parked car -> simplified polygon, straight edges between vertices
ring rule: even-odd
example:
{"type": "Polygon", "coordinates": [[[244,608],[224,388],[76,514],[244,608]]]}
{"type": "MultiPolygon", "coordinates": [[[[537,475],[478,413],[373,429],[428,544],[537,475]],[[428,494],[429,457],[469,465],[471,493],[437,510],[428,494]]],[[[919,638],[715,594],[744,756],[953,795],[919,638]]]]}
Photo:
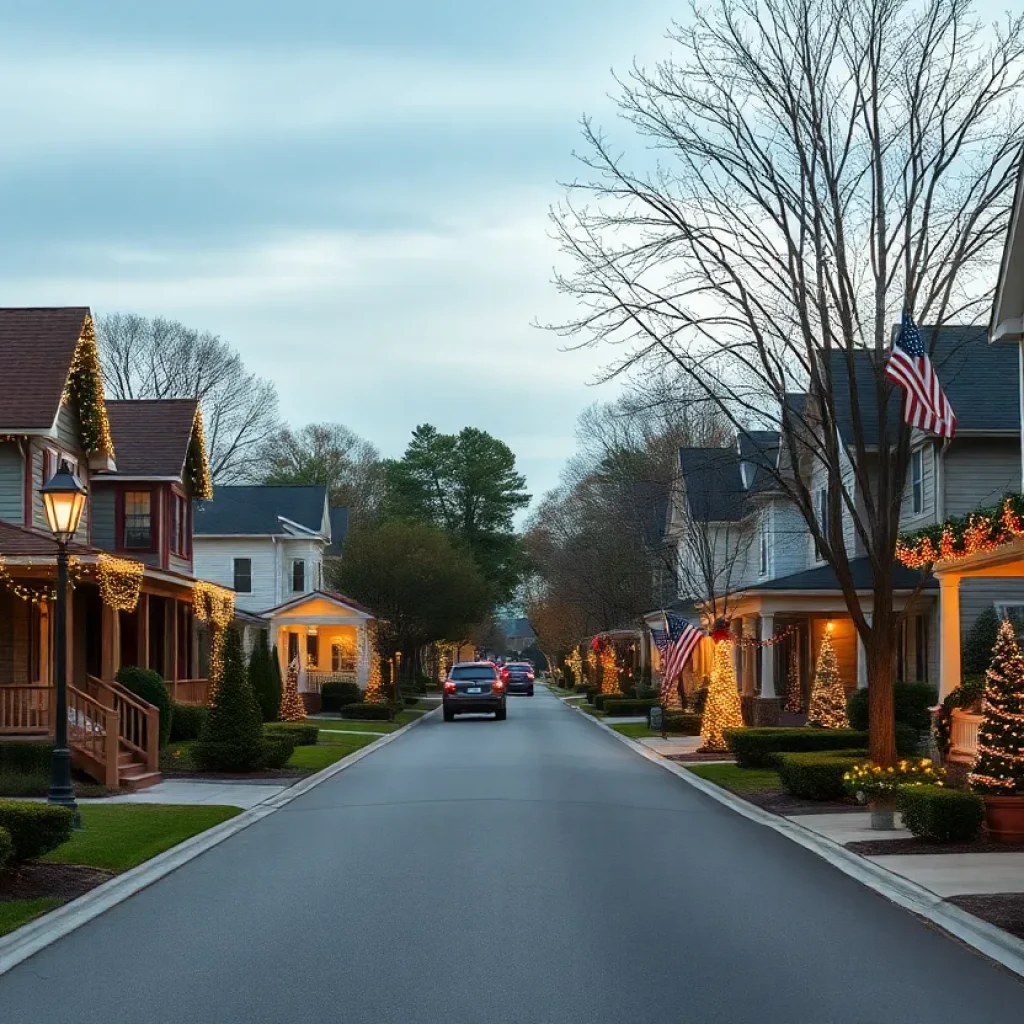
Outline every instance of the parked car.
{"type": "Polygon", "coordinates": [[[506,684],[494,662],[467,662],[453,665],[444,684],[443,695],[443,715],[446,722],[452,721],[457,714],[493,712],[496,720],[501,721],[506,719],[506,684]]]}
{"type": "Polygon", "coordinates": [[[534,667],[528,662],[522,661],[520,662],[511,662],[501,669],[501,678],[505,683],[507,693],[523,693],[533,697],[535,676],[534,667]]]}

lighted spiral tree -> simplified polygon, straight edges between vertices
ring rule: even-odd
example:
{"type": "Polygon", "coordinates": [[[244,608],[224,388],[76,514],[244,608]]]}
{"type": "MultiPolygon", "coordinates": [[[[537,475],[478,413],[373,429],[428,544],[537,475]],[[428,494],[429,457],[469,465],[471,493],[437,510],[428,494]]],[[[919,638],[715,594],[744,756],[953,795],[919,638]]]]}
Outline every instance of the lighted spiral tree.
{"type": "Polygon", "coordinates": [[[728,626],[724,620],[718,620],[711,634],[715,644],[714,659],[701,724],[702,750],[716,752],[728,750],[724,738],[724,731],[743,727],[741,703],[733,660],[733,654],[728,626]]]}
{"type": "Polygon", "coordinates": [[[598,657],[595,651],[592,649],[587,652],[585,665],[586,663],[585,675],[588,682],[592,685],[597,685],[599,681],[598,674],[598,657]]]}
{"type": "Polygon", "coordinates": [[[381,669],[381,660],[377,637],[378,631],[376,622],[368,622],[367,627],[367,643],[369,654],[368,679],[365,697],[365,703],[381,704],[386,703],[387,699],[384,692],[381,669]]]}
{"type": "Polygon", "coordinates": [[[592,642],[592,651],[597,654],[601,670],[601,693],[606,694],[617,694],[621,692],[619,679],[619,675],[614,646],[607,637],[595,637],[592,642]]]}
{"type": "Polygon", "coordinates": [[[802,710],[802,695],[799,674],[799,658],[795,644],[790,651],[787,684],[787,694],[784,707],[787,712],[798,713],[802,710]]]}
{"type": "Polygon", "coordinates": [[[574,647],[566,659],[566,665],[570,672],[572,677],[572,683],[574,687],[580,684],[584,680],[583,671],[583,662],[578,648],[574,647]]]}
{"type": "Polygon", "coordinates": [[[823,635],[808,710],[808,723],[825,728],[836,729],[848,727],[846,692],[840,679],[837,659],[831,636],[831,630],[827,629],[823,635]]]}
{"type": "Polygon", "coordinates": [[[991,796],[1013,796],[1024,793],[1024,662],[1011,623],[1005,617],[1000,625],[989,668],[986,673],[986,687],[982,711],[983,718],[978,735],[978,759],[969,777],[972,789],[991,796]]]}
{"type": "Polygon", "coordinates": [[[292,722],[303,721],[307,715],[305,705],[298,691],[298,679],[299,669],[297,660],[292,660],[287,669],[283,687],[279,717],[281,721],[292,722]]]}

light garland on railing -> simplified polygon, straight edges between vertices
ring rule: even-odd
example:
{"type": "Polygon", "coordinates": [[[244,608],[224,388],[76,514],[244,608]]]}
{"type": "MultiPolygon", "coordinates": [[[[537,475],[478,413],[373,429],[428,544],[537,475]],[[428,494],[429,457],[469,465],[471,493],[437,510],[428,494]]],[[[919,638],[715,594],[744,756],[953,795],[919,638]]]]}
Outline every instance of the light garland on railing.
{"type": "Polygon", "coordinates": [[[137,561],[99,554],[95,572],[102,601],[111,608],[122,611],[133,612],[137,606],[145,571],[145,565],[137,561]]]}
{"type": "MultiPolygon", "coordinates": [[[[27,585],[16,581],[11,575],[6,565],[4,556],[0,553],[0,583],[15,596],[26,602],[34,604],[45,604],[56,600],[57,594],[56,587],[45,583],[27,585]]],[[[72,556],[69,560],[69,586],[73,589],[82,578],[82,567],[80,562],[72,556]]],[[[32,564],[48,567],[54,566],[53,562],[34,563],[32,564]]]]}
{"type": "Polygon", "coordinates": [[[1024,494],[1008,494],[994,507],[975,511],[966,516],[952,519],[900,537],[897,543],[895,557],[903,565],[912,569],[928,569],[935,561],[953,561],[995,549],[1019,537],[1024,536],[1024,494]]]}

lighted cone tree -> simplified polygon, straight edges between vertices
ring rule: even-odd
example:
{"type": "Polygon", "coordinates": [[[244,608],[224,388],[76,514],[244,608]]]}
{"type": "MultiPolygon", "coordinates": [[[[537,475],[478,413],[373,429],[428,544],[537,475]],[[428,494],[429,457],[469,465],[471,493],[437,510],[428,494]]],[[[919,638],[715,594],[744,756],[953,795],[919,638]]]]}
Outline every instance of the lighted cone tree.
{"type": "Polygon", "coordinates": [[[601,675],[601,692],[605,694],[613,694],[620,693],[619,673],[617,665],[614,647],[610,642],[606,642],[602,647],[600,655],[601,675]]]}
{"type": "Polygon", "coordinates": [[[836,729],[848,727],[846,692],[840,679],[837,659],[830,631],[826,631],[822,638],[808,710],[808,723],[825,728],[836,729]]]}
{"type": "Polygon", "coordinates": [[[574,647],[566,660],[566,665],[571,673],[573,686],[578,685],[584,681],[582,658],[578,649],[574,647]]]}
{"type": "Polygon", "coordinates": [[[719,637],[720,630],[716,629],[714,636],[716,642],[713,664],[701,724],[702,749],[708,751],[727,751],[724,737],[725,730],[743,727],[741,703],[733,661],[732,647],[728,640],[719,637]]]}
{"type": "Polygon", "coordinates": [[[383,704],[387,699],[384,691],[382,679],[380,654],[377,643],[377,631],[375,623],[369,623],[367,627],[367,636],[369,652],[368,681],[364,699],[366,703],[383,704]]]}
{"type": "Polygon", "coordinates": [[[969,778],[972,787],[978,792],[994,796],[1012,796],[1024,793],[1024,661],[1011,624],[1005,617],[999,628],[990,666],[986,673],[986,687],[983,705],[983,718],[978,735],[978,759],[969,778]]]}
{"type": "Polygon", "coordinates": [[[282,693],[280,711],[280,721],[303,721],[306,716],[306,709],[301,697],[298,692],[298,663],[294,660],[287,669],[282,693]]]}
{"type": "Polygon", "coordinates": [[[799,674],[799,660],[795,644],[790,653],[787,682],[787,694],[784,708],[787,712],[798,713],[802,710],[802,695],[799,674]]]}

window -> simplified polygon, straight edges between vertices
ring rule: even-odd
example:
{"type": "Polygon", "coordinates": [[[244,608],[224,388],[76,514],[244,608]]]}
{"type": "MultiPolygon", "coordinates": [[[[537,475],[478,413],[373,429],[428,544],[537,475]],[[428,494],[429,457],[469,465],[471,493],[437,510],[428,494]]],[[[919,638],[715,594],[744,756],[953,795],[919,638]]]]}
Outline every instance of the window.
{"type": "Polygon", "coordinates": [[[759,565],[759,572],[762,577],[768,575],[769,569],[769,549],[768,520],[767,515],[761,519],[760,526],[760,537],[759,546],[760,550],[759,565]]]}
{"type": "Polygon", "coordinates": [[[171,501],[171,532],[170,541],[172,551],[182,557],[187,557],[189,553],[189,507],[187,499],[180,495],[172,492],[171,501]]]}
{"type": "Polygon", "coordinates": [[[252,593],[252,563],[250,558],[234,558],[234,590],[239,593],[252,593]]]}
{"type": "Polygon", "coordinates": [[[923,475],[924,449],[919,449],[911,453],[911,460],[912,513],[919,516],[924,510],[924,486],[923,475]]]}
{"type": "Polygon", "coordinates": [[[292,592],[304,592],[306,588],[305,583],[305,559],[294,559],[292,565],[292,592]]]}
{"type": "MultiPolygon", "coordinates": [[[[816,493],[816,516],[819,528],[824,536],[827,537],[828,531],[828,515],[827,492],[826,488],[820,488],[816,493]]],[[[815,553],[818,561],[824,561],[824,556],[820,546],[816,539],[815,544],[815,553]]]]}
{"type": "Polygon", "coordinates": [[[289,632],[287,645],[288,651],[288,664],[290,665],[297,660],[299,649],[299,634],[295,632],[289,632]]]}
{"type": "Polygon", "coordinates": [[[150,491],[127,491],[124,497],[124,547],[135,549],[152,549],[151,495],[150,491]]]}
{"type": "Polygon", "coordinates": [[[306,657],[307,667],[315,670],[318,666],[318,634],[311,629],[306,638],[306,657]]]}
{"type": "Polygon", "coordinates": [[[344,638],[333,641],[331,651],[331,672],[354,672],[356,667],[355,646],[353,641],[344,638]]]}

